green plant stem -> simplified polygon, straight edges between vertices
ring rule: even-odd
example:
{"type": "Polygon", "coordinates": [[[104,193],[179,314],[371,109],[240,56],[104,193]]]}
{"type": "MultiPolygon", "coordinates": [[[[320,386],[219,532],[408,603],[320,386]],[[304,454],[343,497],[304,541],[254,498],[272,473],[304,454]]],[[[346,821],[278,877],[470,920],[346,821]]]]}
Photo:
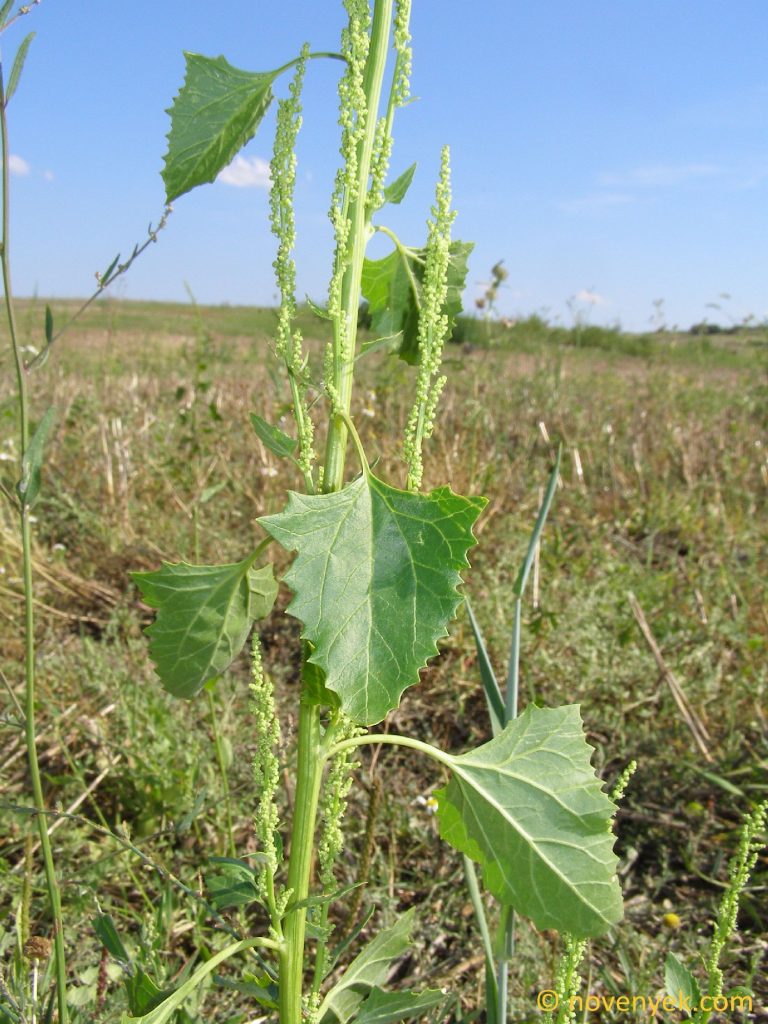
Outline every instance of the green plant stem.
{"type": "MultiPolygon", "coordinates": [[[[325,493],[343,488],[346,449],[354,370],[358,307],[363,263],[370,230],[367,208],[368,185],[376,130],[376,124],[391,28],[393,0],[375,0],[370,46],[364,76],[367,115],[365,134],[358,148],[357,194],[349,209],[351,229],[346,268],[342,280],[342,317],[346,324],[334,324],[334,387],[340,403],[329,423],[323,484],[325,493]]],[[[320,708],[307,702],[304,692],[299,714],[297,761],[297,778],[287,884],[293,904],[306,900],[309,890],[318,804],[327,744],[323,744],[320,726],[320,708]]],[[[281,1024],[302,1024],[302,995],[306,925],[306,906],[287,913],[284,922],[284,944],[280,954],[280,986],[279,1007],[281,1024]]]]}
{"type": "MultiPolygon", "coordinates": [[[[364,137],[358,148],[358,168],[355,198],[348,209],[351,228],[346,268],[342,282],[342,324],[334,324],[334,385],[340,407],[337,411],[348,417],[350,412],[354,369],[358,311],[363,263],[371,231],[368,207],[368,188],[379,107],[391,29],[393,0],[375,0],[370,45],[364,77],[367,116],[364,137]],[[341,352],[343,338],[345,351],[341,352]]],[[[324,492],[338,491],[343,486],[347,431],[347,424],[343,416],[334,416],[329,424],[323,485],[324,492]]]]}
{"type": "MultiPolygon", "coordinates": [[[[292,904],[299,903],[307,899],[314,851],[315,828],[324,761],[324,749],[320,724],[320,707],[302,700],[299,711],[297,766],[297,778],[287,884],[292,904]]],[[[281,1024],[302,1024],[302,998],[306,920],[306,906],[287,911],[283,925],[284,943],[280,953],[280,989],[279,1004],[281,1024]]]]}
{"type": "MultiPolygon", "coordinates": [[[[68,1012],[66,996],[66,965],[61,902],[50,841],[46,827],[44,802],[36,741],[35,690],[35,654],[32,561],[32,542],[29,504],[22,499],[20,512],[25,610],[25,735],[33,801],[35,806],[47,888],[53,920],[57,1001],[60,1024],[68,1024],[68,1012]]],[[[5,92],[2,69],[0,64],[0,143],[2,150],[2,241],[0,250],[6,314],[18,385],[18,401],[22,460],[29,445],[29,414],[26,375],[19,347],[12,296],[9,254],[9,217],[10,207],[9,184],[9,154],[5,92]]]]}

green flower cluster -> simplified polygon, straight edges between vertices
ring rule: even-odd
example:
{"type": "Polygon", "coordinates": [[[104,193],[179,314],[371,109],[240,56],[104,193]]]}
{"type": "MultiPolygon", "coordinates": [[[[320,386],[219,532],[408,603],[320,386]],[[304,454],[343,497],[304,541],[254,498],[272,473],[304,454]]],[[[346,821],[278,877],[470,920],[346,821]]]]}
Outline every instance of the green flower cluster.
{"type": "Polygon", "coordinates": [[[296,311],[295,289],[296,285],[295,262],[292,255],[296,240],[294,202],[297,159],[295,152],[296,139],[302,123],[301,94],[309,48],[305,43],[298,61],[287,99],[278,102],[275,142],[271,163],[270,218],[272,230],[278,242],[277,253],[273,265],[281,298],[276,335],[276,352],[284,361],[288,372],[298,432],[299,447],[298,464],[309,485],[315,454],[313,447],[314,428],[309,414],[307,400],[306,358],[303,352],[303,341],[301,333],[293,328],[296,311]]]}
{"type": "Polygon", "coordinates": [[[443,309],[446,301],[452,224],[456,213],[451,209],[450,156],[448,147],[443,147],[440,176],[436,188],[436,199],[432,211],[432,218],[428,223],[428,236],[418,330],[419,366],[415,401],[406,426],[404,441],[404,455],[408,468],[407,486],[409,490],[418,490],[423,476],[422,443],[432,435],[437,405],[447,378],[440,373],[442,354],[449,327],[448,318],[443,309]]]}

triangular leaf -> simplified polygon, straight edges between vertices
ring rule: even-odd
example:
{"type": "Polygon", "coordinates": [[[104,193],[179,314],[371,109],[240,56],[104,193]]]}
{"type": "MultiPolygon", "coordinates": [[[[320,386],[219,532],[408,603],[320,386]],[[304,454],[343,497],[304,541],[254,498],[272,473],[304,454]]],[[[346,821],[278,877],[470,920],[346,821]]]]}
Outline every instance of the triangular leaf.
{"type": "Polygon", "coordinates": [[[242,649],[253,621],[266,616],[273,606],[278,589],[270,566],[255,570],[250,557],[238,563],[216,566],[163,563],[163,568],[152,572],[131,573],[147,605],[158,610],[156,620],[146,631],[150,638],[149,652],[165,689],[177,697],[192,698],[210,681],[223,673],[242,649]]]}
{"type": "MultiPolygon", "coordinates": [[[[381,260],[364,260],[361,286],[362,292],[369,304],[373,332],[382,337],[398,336],[400,340],[399,356],[412,365],[418,364],[418,319],[421,284],[423,280],[426,250],[416,250],[400,247],[381,260]]],[[[450,243],[447,281],[448,289],[442,311],[448,318],[448,330],[462,308],[461,296],[467,275],[467,260],[473,248],[473,243],[454,241],[450,243]]]]}
{"type": "Polygon", "coordinates": [[[287,549],[299,552],[285,579],[295,594],[288,610],[305,624],[302,636],[314,646],[308,660],[325,670],[325,686],[339,696],[343,712],[361,725],[375,724],[398,705],[403,690],[417,682],[420,670],[437,651],[436,641],[445,635],[459,603],[460,570],[468,565],[465,553],[476,542],[471,529],[487,501],[483,498],[463,498],[444,486],[426,495],[394,489],[367,472],[339,492],[322,495],[290,494],[286,511],[260,519],[261,525],[287,549]]]}
{"type": "Polygon", "coordinates": [[[482,865],[485,885],[499,901],[531,919],[539,929],[554,929],[581,937],[601,935],[622,918],[623,910],[611,824],[616,805],[604,794],[590,761],[592,750],[586,742],[577,705],[545,710],[530,706],[519,718],[512,720],[496,738],[472,751],[449,759],[453,775],[447,787],[437,793],[440,834],[452,845],[482,865]]]}
{"type": "Polygon", "coordinates": [[[412,182],[417,166],[415,162],[393,182],[384,189],[384,195],[385,201],[393,204],[397,204],[401,203],[407,192],[412,182]]]}
{"type": "Polygon", "coordinates": [[[169,203],[198,185],[212,181],[254,135],[272,100],[271,85],[280,72],[253,73],[240,70],[229,64],[223,56],[212,58],[187,52],[185,81],[168,112],[171,117],[171,128],[168,137],[168,149],[162,174],[169,203]]]}
{"type": "Polygon", "coordinates": [[[354,1024],[391,1024],[398,1021],[412,1020],[441,1004],[446,998],[445,993],[438,989],[427,989],[420,993],[406,992],[387,992],[375,986],[360,1007],[354,1018],[354,1024]]]}
{"type": "Polygon", "coordinates": [[[697,1007],[701,998],[701,992],[697,981],[690,971],[678,958],[673,952],[668,952],[665,962],[665,988],[668,996],[678,1001],[678,1008],[684,1009],[686,1002],[693,1008],[697,1007]]]}
{"type": "Polygon", "coordinates": [[[44,445],[55,418],[55,409],[52,405],[46,411],[36,428],[28,444],[22,460],[22,474],[16,488],[17,494],[24,506],[31,507],[35,501],[40,491],[44,445]]]}
{"type": "Polygon", "coordinates": [[[5,105],[7,106],[15,92],[17,88],[24,65],[31,43],[35,36],[35,32],[30,32],[23,40],[15,56],[5,93],[5,105]]]}
{"type": "Polygon", "coordinates": [[[292,455],[297,446],[297,441],[277,427],[273,426],[257,414],[251,413],[250,418],[254,431],[267,449],[280,458],[285,458],[292,455]]]}
{"type": "Polygon", "coordinates": [[[414,911],[410,910],[400,916],[393,926],[380,932],[358,955],[347,968],[339,981],[326,995],[318,1011],[318,1018],[322,1024],[330,1024],[335,1021],[344,1024],[351,1018],[369,991],[386,980],[392,961],[408,951],[411,941],[411,932],[414,922],[414,911]]]}

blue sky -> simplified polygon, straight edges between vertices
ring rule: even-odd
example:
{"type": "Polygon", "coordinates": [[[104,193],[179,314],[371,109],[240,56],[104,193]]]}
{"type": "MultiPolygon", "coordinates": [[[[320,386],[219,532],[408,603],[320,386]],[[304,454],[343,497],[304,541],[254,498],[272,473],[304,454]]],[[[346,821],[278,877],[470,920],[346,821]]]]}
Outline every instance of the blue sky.
{"type": "MultiPolygon", "coordinates": [[[[395,175],[417,160],[417,177],[403,206],[386,213],[386,221],[408,244],[421,244],[442,144],[452,145],[457,238],[476,241],[466,298],[471,306],[496,260],[503,259],[510,275],[497,305],[509,317],[537,312],[569,324],[575,315],[645,330],[660,299],[667,325],[768,316],[768,62],[768,4],[763,0],[555,0],[540,4],[522,0],[414,0],[414,93],[420,100],[398,114],[392,170],[395,175]]],[[[183,78],[183,49],[218,55],[247,70],[270,70],[294,56],[305,39],[316,49],[337,49],[343,14],[336,0],[133,1],[45,0],[1,39],[6,70],[23,34],[36,30],[23,78],[9,110],[12,155],[12,251],[16,294],[50,297],[84,296],[117,251],[128,252],[163,211],[161,168],[169,105],[183,78]]],[[[117,288],[127,298],[186,299],[185,282],[201,303],[271,303],[274,296],[266,195],[260,161],[269,160],[273,121],[269,117],[243,154],[249,161],[249,187],[217,182],[178,200],[167,230],[117,288]]],[[[329,187],[337,165],[336,62],[314,61],[308,71],[297,192],[299,291],[323,300],[331,242],[327,216],[329,187]]]]}

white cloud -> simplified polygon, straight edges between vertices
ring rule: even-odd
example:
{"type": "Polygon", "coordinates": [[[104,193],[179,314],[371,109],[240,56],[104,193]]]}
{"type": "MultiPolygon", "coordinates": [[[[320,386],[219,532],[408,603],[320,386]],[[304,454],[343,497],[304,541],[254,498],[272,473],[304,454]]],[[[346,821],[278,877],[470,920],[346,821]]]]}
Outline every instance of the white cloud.
{"type": "Polygon", "coordinates": [[[31,169],[29,163],[21,157],[15,154],[10,154],[9,159],[9,167],[11,174],[18,176],[24,176],[28,175],[31,169]]]}
{"type": "Polygon", "coordinates": [[[602,305],[606,305],[607,300],[598,293],[590,289],[582,288],[573,297],[575,301],[594,306],[602,305]]]}
{"type": "Polygon", "coordinates": [[[232,162],[219,173],[217,180],[229,185],[242,188],[261,188],[268,189],[270,185],[270,170],[269,163],[258,156],[248,157],[238,155],[232,162]]]}
{"type": "Polygon", "coordinates": [[[52,182],[54,179],[54,172],[48,169],[43,172],[43,177],[46,182],[52,182]]]}
{"type": "Polygon", "coordinates": [[[664,164],[640,166],[619,174],[604,174],[600,176],[599,183],[604,186],[635,187],[671,187],[691,181],[720,175],[724,170],[716,165],[704,163],[688,163],[686,164],[664,164]]]}
{"type": "Polygon", "coordinates": [[[637,201],[635,197],[624,193],[604,192],[581,197],[571,200],[563,201],[558,204],[563,211],[576,214],[598,212],[613,207],[631,204],[637,201]]]}

